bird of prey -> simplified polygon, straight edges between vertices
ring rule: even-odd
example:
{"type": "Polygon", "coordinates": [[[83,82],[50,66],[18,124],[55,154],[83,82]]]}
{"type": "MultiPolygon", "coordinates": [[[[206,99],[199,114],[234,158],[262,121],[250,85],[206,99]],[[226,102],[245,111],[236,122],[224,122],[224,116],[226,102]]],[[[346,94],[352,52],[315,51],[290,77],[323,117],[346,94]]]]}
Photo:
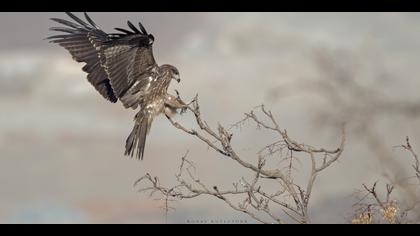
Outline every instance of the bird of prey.
{"type": "Polygon", "coordinates": [[[85,12],[86,22],[71,13],[66,13],[73,21],[55,18],[51,18],[52,21],[59,23],[62,27],[53,27],[49,29],[60,34],[48,37],[50,42],[58,44],[66,49],[72,56],[75,61],[85,63],[82,70],[87,73],[87,79],[103,97],[113,103],[120,100],[125,108],[140,109],[134,119],[135,124],[132,131],[126,140],[125,155],[133,157],[134,153],[138,159],[143,159],[145,147],[146,137],[150,130],[153,118],[162,113],[169,117],[175,114],[177,110],[186,107],[179,97],[167,93],[171,80],[181,81],[177,68],[171,65],[158,65],[154,58],[152,48],[154,41],[154,36],[148,33],[140,22],[138,30],[129,20],[127,24],[130,29],[114,28],[119,32],[109,34],[100,29],[85,12]]]}

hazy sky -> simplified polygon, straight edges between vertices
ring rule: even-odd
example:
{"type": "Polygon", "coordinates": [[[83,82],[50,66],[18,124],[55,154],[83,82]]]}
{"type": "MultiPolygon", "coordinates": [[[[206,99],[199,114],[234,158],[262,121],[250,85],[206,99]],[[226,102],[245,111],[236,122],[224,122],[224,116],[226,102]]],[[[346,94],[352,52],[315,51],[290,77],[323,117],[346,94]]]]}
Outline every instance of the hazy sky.
{"type": "MultiPolygon", "coordinates": [[[[185,36],[185,34],[200,26],[200,22],[203,18],[203,14],[195,13],[131,13],[127,12],[121,13],[103,13],[93,12],[89,14],[99,26],[109,33],[116,27],[126,27],[127,19],[136,23],[140,21],[158,37],[161,46],[156,48],[158,52],[170,50],[175,48],[168,45],[174,45],[185,36]]],[[[6,13],[4,12],[0,14],[0,27],[5,33],[0,40],[0,49],[18,49],[27,48],[47,50],[53,50],[54,47],[42,40],[49,35],[48,28],[57,25],[48,19],[51,18],[66,18],[67,16],[63,13],[44,12],[6,13]]]]}
{"type": "MultiPolygon", "coordinates": [[[[50,35],[47,28],[57,25],[47,19],[54,17],[66,18],[65,13],[0,13],[0,124],[0,222],[114,222],[164,222],[160,203],[136,192],[132,185],[135,180],[147,172],[160,176],[164,183],[172,183],[181,157],[189,149],[191,158],[199,165],[200,176],[209,183],[231,183],[247,173],[233,163],[220,158],[201,143],[171,127],[164,118],[157,119],[148,138],[144,161],[140,162],[123,156],[124,140],[131,130],[134,111],[126,110],[119,103],[111,104],[101,98],[86,80],[80,64],[74,62],[66,51],[43,40],[50,35]]],[[[159,64],[172,63],[180,69],[182,83],[170,86],[171,93],[176,87],[187,100],[199,92],[203,114],[211,125],[221,124],[228,125],[241,119],[243,113],[263,103],[272,109],[281,124],[294,138],[306,143],[331,147],[336,147],[338,132],[334,129],[320,131],[312,119],[320,103],[306,94],[283,100],[271,100],[268,93],[278,85],[321,76],[314,62],[314,54],[319,51],[337,55],[351,55],[360,71],[356,80],[366,82],[373,78],[378,89],[384,92],[386,98],[418,100],[420,45],[420,14],[416,13],[94,13],[89,14],[98,25],[108,32],[115,27],[125,27],[127,19],[133,22],[141,21],[147,30],[155,35],[154,51],[159,64]]],[[[377,159],[370,158],[372,152],[351,132],[343,159],[319,177],[313,196],[313,214],[320,215],[314,222],[344,222],[352,204],[351,194],[364,183],[380,178],[381,174],[377,159]]],[[[177,211],[169,213],[169,221],[183,223],[188,219],[215,218],[252,220],[227,208],[219,200],[204,198],[176,203],[177,211]]],[[[400,144],[406,135],[412,136],[413,143],[420,144],[417,122],[404,117],[374,120],[392,153],[392,145],[400,144]]],[[[252,156],[259,146],[272,140],[272,136],[265,136],[249,126],[248,131],[237,131],[238,149],[247,156],[252,156]]],[[[194,124],[186,115],[182,118],[189,126],[194,124]]]]}

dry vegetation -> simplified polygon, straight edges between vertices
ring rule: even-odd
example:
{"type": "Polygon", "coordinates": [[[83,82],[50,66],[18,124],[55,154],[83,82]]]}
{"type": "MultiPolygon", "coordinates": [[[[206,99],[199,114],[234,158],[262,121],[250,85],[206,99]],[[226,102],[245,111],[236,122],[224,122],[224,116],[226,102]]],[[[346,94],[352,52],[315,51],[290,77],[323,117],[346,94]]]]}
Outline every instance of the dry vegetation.
{"type": "Polygon", "coordinates": [[[188,160],[187,155],[183,156],[176,179],[179,185],[168,187],[162,186],[158,178],[147,174],[138,180],[136,184],[147,182],[152,186],[141,189],[140,191],[151,191],[152,195],[156,193],[163,195],[165,200],[196,198],[202,195],[208,195],[219,199],[236,211],[243,212],[259,222],[266,223],[281,223],[293,221],[299,223],[310,223],[308,209],[311,195],[317,176],[324,170],[332,165],[340,157],[344,150],[345,140],[345,129],[343,124],[339,147],[332,149],[320,148],[311,146],[290,138],[286,130],[281,129],[272,113],[261,105],[245,115],[244,119],[233,126],[238,126],[247,121],[251,121],[258,127],[277,134],[278,139],[260,150],[255,158],[254,163],[248,162],[238,154],[231,142],[234,135],[224,127],[220,125],[216,129],[209,126],[206,121],[202,119],[197,96],[193,100],[186,108],[194,115],[198,129],[189,128],[169,118],[173,126],[187,134],[195,136],[219,154],[236,162],[239,168],[246,168],[255,176],[249,180],[241,176],[238,182],[234,183],[231,189],[221,189],[217,186],[205,183],[196,175],[195,166],[192,162],[188,160]],[[297,158],[294,153],[303,154],[301,159],[309,162],[311,167],[309,177],[305,184],[296,184],[292,176],[294,170],[293,159],[297,158]],[[283,167],[267,165],[267,159],[278,154],[284,158],[283,167]],[[275,192],[268,192],[264,186],[268,181],[274,183],[278,186],[275,192]]]}
{"type": "Polygon", "coordinates": [[[354,215],[349,223],[361,224],[380,223],[420,223],[420,211],[418,205],[420,180],[419,159],[408,137],[403,145],[395,146],[409,154],[413,163],[412,168],[413,174],[402,178],[394,173],[404,173],[404,164],[393,155],[384,141],[384,135],[373,124],[378,117],[402,115],[410,119],[416,119],[420,114],[420,103],[388,99],[377,89],[361,84],[355,78],[357,69],[344,67],[338,59],[324,53],[316,56],[316,63],[322,74],[317,80],[304,80],[300,83],[278,87],[269,92],[272,98],[276,98],[292,88],[299,88],[293,91],[307,91],[323,98],[328,103],[318,108],[316,121],[318,126],[333,128],[342,132],[337,138],[338,146],[334,148],[315,147],[301,142],[290,135],[277,121],[272,112],[262,105],[245,114],[243,119],[228,129],[219,124],[216,128],[209,126],[201,113],[197,95],[185,108],[186,112],[194,116],[196,128],[185,127],[181,122],[168,118],[172,125],[187,135],[193,136],[215,151],[215,153],[231,160],[237,167],[248,170],[253,178],[239,176],[230,189],[225,189],[211,183],[204,183],[197,174],[200,165],[188,159],[188,153],[182,157],[176,179],[177,184],[173,186],[163,186],[157,177],[147,174],[135,182],[142,192],[149,192],[150,196],[158,194],[165,202],[166,212],[170,209],[169,203],[175,200],[196,198],[205,195],[219,199],[230,208],[243,213],[262,223],[312,223],[308,211],[311,197],[318,175],[328,168],[332,168],[334,163],[342,156],[345,146],[348,153],[351,149],[346,145],[346,133],[350,132],[364,141],[382,167],[381,180],[370,185],[361,183],[361,189],[354,205],[354,215]],[[275,139],[257,152],[252,163],[240,155],[231,141],[236,137],[232,130],[236,127],[242,126],[246,121],[257,128],[277,135],[275,139]],[[305,163],[309,166],[308,171],[298,171],[294,163],[305,163]],[[269,160],[274,156],[282,158],[280,164],[274,164],[269,160]],[[308,180],[303,183],[295,181],[297,175],[305,176],[308,180]],[[274,191],[266,186],[277,186],[274,191]]]}
{"type": "MultiPolygon", "coordinates": [[[[416,211],[418,201],[416,201],[407,206],[405,206],[396,199],[391,196],[394,190],[394,185],[386,183],[385,187],[385,191],[378,191],[377,186],[377,182],[375,182],[371,188],[363,184],[364,191],[361,192],[364,194],[355,205],[356,213],[351,223],[358,224],[383,223],[388,223],[392,224],[399,223],[418,223],[418,210],[416,211]],[[410,219],[409,214],[415,214],[410,219]],[[385,195],[382,199],[381,195],[385,195]]],[[[417,155],[410,143],[409,136],[406,139],[406,144],[398,146],[409,152],[413,159],[414,163],[412,166],[413,170],[413,175],[404,179],[405,181],[404,185],[401,183],[398,184],[406,187],[406,192],[408,187],[410,191],[414,191],[420,187],[420,179],[419,160],[417,155]]]]}

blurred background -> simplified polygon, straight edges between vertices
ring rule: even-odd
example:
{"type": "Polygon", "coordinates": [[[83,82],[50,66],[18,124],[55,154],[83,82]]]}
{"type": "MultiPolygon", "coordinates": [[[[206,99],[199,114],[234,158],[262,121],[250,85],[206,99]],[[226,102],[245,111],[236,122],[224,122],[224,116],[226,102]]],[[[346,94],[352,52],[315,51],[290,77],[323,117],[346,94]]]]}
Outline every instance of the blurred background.
{"type": "MultiPolygon", "coordinates": [[[[387,181],[395,183],[400,179],[410,175],[412,161],[408,153],[394,147],[403,144],[406,136],[410,136],[412,146],[420,152],[420,97],[419,93],[420,83],[420,13],[99,13],[90,13],[91,18],[108,33],[115,27],[126,27],[126,21],[141,22],[155,37],[154,52],[158,64],[173,64],[180,70],[182,80],[180,84],[171,84],[170,91],[179,90],[183,99],[188,100],[199,94],[202,113],[211,125],[222,124],[228,126],[242,119],[244,113],[261,104],[272,110],[280,125],[293,138],[310,145],[334,148],[339,144],[339,123],[346,121],[348,125],[347,144],[342,158],[319,176],[313,191],[310,212],[314,223],[347,223],[353,212],[354,194],[363,183],[370,184],[379,179],[384,185],[387,181]]],[[[158,176],[163,184],[172,185],[182,156],[189,150],[189,158],[196,163],[200,178],[211,186],[216,184],[228,186],[243,176],[252,176],[229,160],[223,159],[204,145],[172,127],[165,118],[156,118],[147,141],[144,161],[131,160],[123,155],[125,140],[132,128],[135,111],[125,110],[120,103],[112,104],[103,99],[87,81],[81,64],[75,63],[65,49],[42,40],[52,34],[47,29],[57,25],[48,19],[54,17],[68,19],[64,13],[4,13],[0,14],[0,134],[0,223],[165,223],[165,215],[162,201],[139,193],[133,183],[146,173],[158,176]]],[[[241,220],[254,224],[251,219],[227,207],[220,200],[203,197],[197,199],[173,202],[174,210],[169,211],[167,221],[171,223],[184,223],[203,220],[241,220]]],[[[235,144],[244,156],[252,156],[273,138],[263,134],[252,127],[235,131],[235,144]]],[[[193,125],[192,120],[181,116],[187,125],[193,125]]],[[[417,197],[410,196],[402,200],[408,203],[417,197]]]]}

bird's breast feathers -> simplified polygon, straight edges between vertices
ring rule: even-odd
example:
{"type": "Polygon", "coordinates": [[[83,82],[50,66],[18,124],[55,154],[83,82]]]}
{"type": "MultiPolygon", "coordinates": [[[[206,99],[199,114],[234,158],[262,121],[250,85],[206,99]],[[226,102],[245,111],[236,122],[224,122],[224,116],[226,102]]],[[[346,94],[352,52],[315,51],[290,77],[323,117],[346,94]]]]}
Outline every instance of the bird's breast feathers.
{"type": "Polygon", "coordinates": [[[163,112],[164,112],[165,102],[163,97],[161,98],[157,98],[155,99],[145,106],[146,111],[153,115],[153,116],[157,116],[163,112]]]}

